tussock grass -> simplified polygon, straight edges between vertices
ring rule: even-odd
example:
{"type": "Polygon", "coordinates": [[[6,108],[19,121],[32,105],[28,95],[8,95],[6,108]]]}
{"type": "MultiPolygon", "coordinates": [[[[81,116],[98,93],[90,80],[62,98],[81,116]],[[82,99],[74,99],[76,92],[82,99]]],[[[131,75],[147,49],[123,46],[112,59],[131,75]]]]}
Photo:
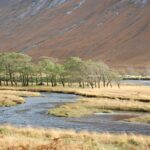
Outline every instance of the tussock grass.
{"type": "Polygon", "coordinates": [[[61,130],[47,129],[39,128],[41,129],[25,128],[17,128],[9,126],[1,126],[0,129],[0,150],[9,150],[7,149],[16,150],[61,150],[113,150],[127,150],[131,149],[136,150],[148,150],[150,147],[150,137],[148,136],[141,135],[137,135],[117,134],[119,135],[105,133],[101,134],[92,132],[93,133],[91,133],[84,131],[78,132],[78,133],[72,130],[61,130]]]}
{"type": "Polygon", "coordinates": [[[22,87],[0,87],[0,89],[21,90],[26,91],[43,92],[55,92],[62,93],[75,94],[88,97],[106,98],[112,99],[129,100],[135,100],[139,101],[150,102],[150,88],[147,86],[138,86],[126,85],[122,85],[121,88],[119,88],[116,86],[112,87],[114,88],[106,87],[108,88],[101,87],[100,89],[96,88],[92,89],[91,88],[87,88],[83,89],[84,88],[71,87],[73,88],[65,87],[65,88],[61,86],[55,87],[38,86],[22,87]]]}
{"type": "Polygon", "coordinates": [[[131,118],[124,121],[132,122],[136,122],[149,123],[150,125],[150,114],[148,115],[141,116],[133,118],[131,118]]]}
{"type": "Polygon", "coordinates": [[[5,94],[5,95],[0,93],[0,107],[5,106],[5,107],[14,106],[18,104],[26,103],[25,102],[25,100],[21,97],[15,95],[11,95],[5,94]]]}
{"type": "Polygon", "coordinates": [[[40,93],[34,92],[22,91],[18,91],[4,90],[0,90],[0,107],[5,106],[5,107],[14,106],[18,104],[26,103],[25,102],[25,100],[21,97],[34,96],[40,96],[40,93]]]}
{"type": "Polygon", "coordinates": [[[127,111],[144,112],[150,112],[150,104],[148,103],[141,102],[135,101],[125,101],[105,99],[95,98],[83,98],[85,99],[81,99],[75,103],[71,103],[65,104],[63,105],[49,110],[49,114],[61,117],[79,117],[92,114],[94,113],[103,112],[108,112],[116,110],[121,111],[127,111]]]}
{"type": "Polygon", "coordinates": [[[28,97],[40,96],[40,93],[36,92],[25,91],[21,91],[7,90],[0,90],[0,94],[4,94],[2,95],[6,94],[5,95],[9,94],[10,95],[14,95],[23,97],[27,97],[30,96],[28,97]]]}

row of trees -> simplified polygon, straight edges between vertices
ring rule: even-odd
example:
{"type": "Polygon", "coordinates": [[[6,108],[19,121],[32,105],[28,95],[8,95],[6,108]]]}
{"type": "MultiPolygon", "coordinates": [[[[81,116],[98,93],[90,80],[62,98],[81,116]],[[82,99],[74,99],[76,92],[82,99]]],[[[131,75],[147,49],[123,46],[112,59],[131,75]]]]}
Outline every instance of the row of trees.
{"type": "Polygon", "coordinates": [[[89,60],[90,61],[84,61],[81,59],[77,57],[72,57],[68,58],[62,62],[60,63],[57,62],[47,57],[45,57],[41,58],[38,62],[33,62],[31,57],[27,55],[21,53],[17,53],[13,52],[14,53],[4,53],[0,54],[0,83],[1,87],[3,85],[7,86],[9,85],[13,86],[17,86],[18,84],[23,86],[36,85],[47,85],[56,86],[61,84],[64,86],[69,85],[67,86],[72,86],[78,83],[80,87],[84,87],[86,86],[94,88],[95,87],[99,87],[99,89],[102,85],[105,87],[111,86],[112,88],[112,83],[115,82],[118,86],[119,88],[120,82],[120,77],[118,73],[110,69],[107,65],[102,62],[97,62],[89,60]]]}

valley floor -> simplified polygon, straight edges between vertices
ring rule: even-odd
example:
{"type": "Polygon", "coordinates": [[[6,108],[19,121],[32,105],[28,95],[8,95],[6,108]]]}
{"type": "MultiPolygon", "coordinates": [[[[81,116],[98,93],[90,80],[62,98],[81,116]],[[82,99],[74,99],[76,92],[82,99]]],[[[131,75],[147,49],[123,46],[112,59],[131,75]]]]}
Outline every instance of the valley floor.
{"type": "Polygon", "coordinates": [[[96,88],[93,89],[87,88],[65,87],[65,88],[60,86],[58,87],[40,86],[18,87],[0,87],[0,95],[1,99],[0,102],[0,106],[10,106],[18,104],[25,102],[22,97],[27,96],[39,96],[40,94],[36,92],[52,92],[61,93],[76,94],[84,97],[79,98],[79,99],[76,103],[66,104],[63,105],[49,110],[49,114],[61,117],[81,117],[86,115],[90,115],[95,113],[100,112],[108,113],[114,111],[125,111],[144,112],[148,112],[142,116],[131,119],[125,121],[130,121],[149,123],[150,117],[149,112],[150,114],[150,89],[148,86],[128,85],[122,85],[120,89],[116,86],[112,87],[114,88],[106,87],[108,88],[101,87],[100,89],[96,88]],[[6,95],[8,96],[3,96],[6,95]]]}
{"type": "MultiPolygon", "coordinates": [[[[88,88],[84,89],[72,88],[67,88],[59,87],[53,88],[44,86],[34,87],[0,87],[0,106],[10,106],[18,104],[25,102],[22,97],[31,96],[40,96],[40,93],[36,92],[48,92],[65,93],[76,94],[82,96],[86,96],[80,98],[77,102],[60,106],[49,110],[49,114],[62,117],[78,117],[91,114],[98,112],[103,112],[108,113],[115,110],[123,111],[148,112],[144,115],[139,117],[126,120],[126,121],[130,121],[141,122],[149,123],[150,117],[150,88],[145,86],[130,86],[124,85],[120,88],[116,87],[110,88],[92,89],[88,88]],[[13,102],[8,105],[7,102],[13,102]]],[[[58,130],[54,129],[34,128],[18,128],[10,126],[0,126],[0,150],[60,150],[60,146],[62,150],[129,150],[150,150],[150,136],[141,135],[125,134],[114,134],[104,133],[106,134],[83,132],[76,132],[72,130],[58,130]]]]}
{"type": "Polygon", "coordinates": [[[36,96],[40,96],[40,93],[34,92],[24,91],[20,91],[4,90],[0,90],[0,107],[4,107],[5,105],[5,107],[16,106],[14,105],[25,103],[25,101],[23,97],[26,97],[31,96],[29,97],[36,96]]]}
{"type": "Polygon", "coordinates": [[[128,85],[123,85],[119,88],[116,86],[110,87],[92,88],[94,89],[88,88],[79,88],[75,86],[71,87],[64,87],[60,86],[56,87],[46,86],[38,86],[20,87],[22,86],[14,87],[6,87],[8,86],[2,87],[1,85],[0,90],[13,90],[24,91],[41,92],[54,92],[59,93],[74,94],[87,97],[100,98],[116,99],[123,100],[133,100],[145,102],[150,102],[150,87],[148,86],[129,85],[128,85]]]}

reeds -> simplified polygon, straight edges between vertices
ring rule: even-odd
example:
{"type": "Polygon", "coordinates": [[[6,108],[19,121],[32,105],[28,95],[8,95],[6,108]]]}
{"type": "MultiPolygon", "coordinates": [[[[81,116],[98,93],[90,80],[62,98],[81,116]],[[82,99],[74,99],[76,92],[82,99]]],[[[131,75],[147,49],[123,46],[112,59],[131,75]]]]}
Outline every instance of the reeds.
{"type": "Polygon", "coordinates": [[[141,135],[113,134],[103,133],[103,134],[91,132],[91,133],[84,131],[78,132],[78,133],[73,130],[65,130],[47,129],[39,128],[41,129],[25,128],[16,128],[9,126],[1,126],[0,129],[0,150],[133,150],[148,150],[150,147],[150,137],[148,136],[141,135]]]}

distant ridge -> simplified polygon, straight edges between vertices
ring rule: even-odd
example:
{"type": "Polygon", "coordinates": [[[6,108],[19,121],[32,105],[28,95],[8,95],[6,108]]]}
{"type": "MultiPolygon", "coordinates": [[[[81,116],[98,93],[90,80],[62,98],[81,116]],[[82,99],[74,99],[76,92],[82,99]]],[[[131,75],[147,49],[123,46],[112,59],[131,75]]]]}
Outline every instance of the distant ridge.
{"type": "Polygon", "coordinates": [[[87,59],[103,60],[110,65],[117,68],[128,67],[146,68],[150,66],[150,0],[25,0],[0,0],[0,52],[7,52],[13,51],[27,53],[37,59],[42,56],[47,56],[59,58],[64,58],[70,56],[78,56],[87,59]]]}

